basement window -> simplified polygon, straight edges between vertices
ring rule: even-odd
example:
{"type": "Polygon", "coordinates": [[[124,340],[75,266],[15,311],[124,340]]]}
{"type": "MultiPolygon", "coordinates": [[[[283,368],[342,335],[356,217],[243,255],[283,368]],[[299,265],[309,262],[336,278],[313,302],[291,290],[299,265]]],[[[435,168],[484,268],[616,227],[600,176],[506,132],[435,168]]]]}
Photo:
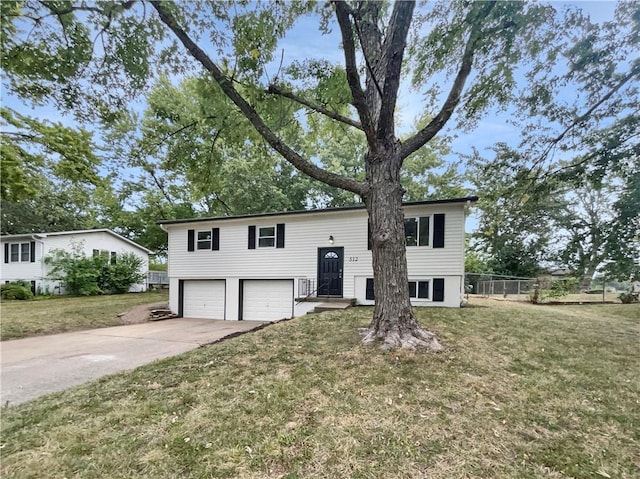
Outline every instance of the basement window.
{"type": "Polygon", "coordinates": [[[429,299],[429,281],[409,281],[408,285],[410,298],[415,299],[429,299]]]}

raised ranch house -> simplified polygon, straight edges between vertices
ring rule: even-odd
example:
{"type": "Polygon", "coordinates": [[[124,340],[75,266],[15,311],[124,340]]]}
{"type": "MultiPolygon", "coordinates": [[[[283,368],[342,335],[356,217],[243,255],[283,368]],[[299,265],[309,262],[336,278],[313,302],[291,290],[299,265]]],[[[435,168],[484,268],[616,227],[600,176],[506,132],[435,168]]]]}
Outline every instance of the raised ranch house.
{"type": "MultiPolygon", "coordinates": [[[[374,305],[372,258],[368,230],[368,216],[364,206],[210,218],[160,221],[160,225],[168,234],[168,270],[170,285],[170,309],[179,316],[231,320],[275,320],[300,315],[311,309],[309,300],[321,301],[326,298],[348,298],[361,305],[374,305]]],[[[478,199],[474,196],[461,198],[405,203],[404,207],[410,296],[414,306],[460,307],[464,287],[465,207],[478,199]]]]}
{"type": "MultiPolygon", "coordinates": [[[[86,256],[99,255],[108,255],[110,261],[117,261],[117,256],[124,253],[134,253],[142,259],[142,271],[146,275],[148,271],[148,258],[152,251],[108,229],[96,229],[45,233],[34,233],[15,235],[4,235],[0,237],[2,243],[3,259],[0,270],[0,284],[20,280],[30,281],[34,293],[64,294],[64,286],[58,282],[47,279],[49,267],[45,262],[44,258],[51,255],[53,250],[62,249],[70,252],[74,248],[79,246],[86,256]]],[[[147,287],[146,282],[131,286],[131,292],[145,291],[147,287]]]]}

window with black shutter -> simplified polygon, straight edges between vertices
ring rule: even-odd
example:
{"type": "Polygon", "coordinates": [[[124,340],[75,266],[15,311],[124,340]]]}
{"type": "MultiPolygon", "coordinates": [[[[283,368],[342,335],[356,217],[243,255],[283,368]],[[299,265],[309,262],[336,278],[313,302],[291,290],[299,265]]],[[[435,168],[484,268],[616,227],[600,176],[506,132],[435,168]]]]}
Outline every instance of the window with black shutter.
{"type": "Polygon", "coordinates": [[[445,214],[434,214],[433,219],[434,226],[433,241],[433,248],[444,248],[445,244],[445,214]]]}
{"type": "Polygon", "coordinates": [[[187,248],[190,252],[195,250],[195,230],[191,229],[190,228],[187,232],[187,237],[188,235],[187,242],[187,248]]]}
{"type": "Polygon", "coordinates": [[[366,292],[365,296],[367,300],[375,300],[374,289],[374,282],[373,278],[367,278],[366,281],[366,292]]]}
{"type": "Polygon", "coordinates": [[[277,224],[276,227],[276,248],[284,248],[285,246],[285,224],[277,224]]]}
{"type": "Polygon", "coordinates": [[[255,249],[256,247],[256,226],[252,225],[248,227],[248,249],[255,249]]]}
{"type": "Polygon", "coordinates": [[[433,278],[433,302],[444,302],[444,278],[433,278]]]}
{"type": "Polygon", "coordinates": [[[214,250],[219,250],[220,248],[220,229],[218,228],[212,228],[212,240],[211,249],[214,250]]]}

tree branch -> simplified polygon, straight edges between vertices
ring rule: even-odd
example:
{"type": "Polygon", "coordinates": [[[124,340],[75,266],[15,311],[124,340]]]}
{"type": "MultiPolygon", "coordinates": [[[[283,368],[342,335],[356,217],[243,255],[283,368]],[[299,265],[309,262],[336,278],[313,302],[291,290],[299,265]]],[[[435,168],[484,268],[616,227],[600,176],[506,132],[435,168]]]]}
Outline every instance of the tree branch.
{"type": "Polygon", "coordinates": [[[238,108],[268,144],[296,168],[309,176],[327,184],[363,195],[366,190],[366,185],[360,181],[330,172],[317,166],[303,157],[283,142],[264,122],[255,110],[240,94],[234,87],[232,82],[226,77],[218,67],[208,56],[189,36],[179,25],[169,10],[165,8],[159,0],[152,0],[151,4],[159,14],[161,20],[176,36],[195,59],[210,73],[226,95],[238,108]]]}
{"type": "Polygon", "coordinates": [[[495,6],[496,2],[492,1],[483,5],[482,9],[471,30],[462,58],[460,67],[448,96],[439,113],[421,130],[401,144],[400,149],[400,158],[403,160],[421,147],[434,137],[444,126],[451,116],[455,108],[460,102],[462,90],[470,73],[478,40],[480,39],[481,27],[484,19],[495,6]]]}
{"type": "Polygon", "coordinates": [[[614,87],[597,102],[584,113],[577,118],[560,133],[557,137],[553,138],[541,156],[545,157],[554,145],[558,143],[575,127],[589,118],[595,110],[599,108],[602,104],[608,100],[629,81],[635,76],[640,74],[640,62],[636,62],[629,73],[622,78],[614,87]]]}
{"type": "Polygon", "coordinates": [[[361,46],[366,68],[370,76],[371,83],[374,85],[381,99],[383,98],[383,92],[378,81],[377,76],[370,62],[369,57],[367,50],[363,41],[363,36],[359,26],[357,17],[354,16],[353,24],[361,46]]]}
{"type": "Polygon", "coordinates": [[[277,85],[270,85],[266,91],[267,93],[281,96],[292,100],[305,106],[311,110],[322,114],[328,117],[363,131],[362,125],[358,122],[335,112],[333,112],[322,106],[311,102],[291,92],[281,90],[277,85]]]}
{"type": "Polygon", "coordinates": [[[384,87],[377,131],[378,138],[385,138],[394,134],[394,114],[397,101],[397,96],[400,83],[400,75],[406,41],[415,5],[414,1],[397,1],[394,6],[388,30],[389,33],[383,44],[383,57],[386,62],[384,87]]]}
{"type": "Polygon", "coordinates": [[[349,17],[350,13],[349,7],[342,1],[333,1],[336,12],[336,17],[340,27],[345,59],[345,68],[348,82],[353,98],[353,104],[357,111],[370,148],[376,150],[376,145],[374,127],[367,108],[364,92],[361,85],[356,62],[355,46],[353,40],[353,33],[349,17]]]}

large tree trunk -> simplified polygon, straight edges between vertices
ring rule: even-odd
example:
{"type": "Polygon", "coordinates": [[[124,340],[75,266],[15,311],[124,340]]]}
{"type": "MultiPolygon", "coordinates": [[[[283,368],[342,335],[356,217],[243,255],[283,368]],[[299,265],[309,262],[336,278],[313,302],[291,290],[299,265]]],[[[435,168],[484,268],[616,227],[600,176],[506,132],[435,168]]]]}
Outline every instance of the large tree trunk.
{"type": "Polygon", "coordinates": [[[364,333],[362,341],[367,344],[382,340],[383,349],[424,347],[434,351],[440,351],[444,349],[433,334],[421,328],[413,314],[408,291],[408,275],[402,201],[404,191],[399,180],[396,160],[377,158],[368,161],[367,179],[371,187],[364,200],[368,211],[372,238],[375,308],[373,319],[368,329],[364,333]]]}

